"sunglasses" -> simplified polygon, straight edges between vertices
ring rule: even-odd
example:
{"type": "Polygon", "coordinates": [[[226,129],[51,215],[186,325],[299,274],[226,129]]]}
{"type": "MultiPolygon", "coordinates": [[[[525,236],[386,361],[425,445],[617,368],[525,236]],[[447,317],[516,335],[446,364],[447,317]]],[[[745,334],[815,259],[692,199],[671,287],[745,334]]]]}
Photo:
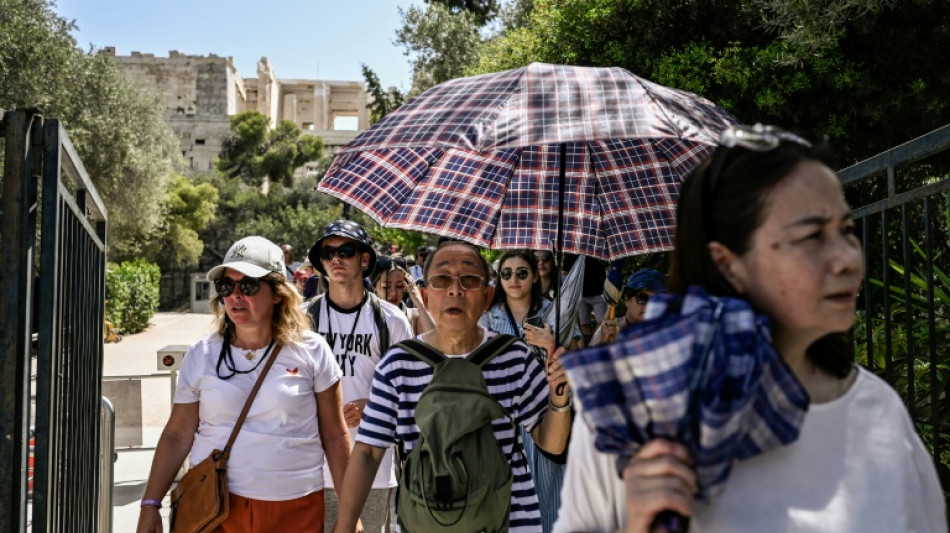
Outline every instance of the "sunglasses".
{"type": "Polygon", "coordinates": [[[643,292],[639,292],[634,293],[630,291],[624,291],[624,298],[627,299],[635,298],[637,304],[642,305],[647,304],[649,300],[651,295],[647,293],[643,292]]]}
{"type": "Polygon", "coordinates": [[[735,125],[723,131],[707,173],[706,185],[709,193],[713,193],[725,165],[728,155],[732,148],[738,147],[757,152],[765,152],[778,148],[782,142],[791,142],[807,148],[813,147],[810,142],[799,136],[775,126],[759,124],[753,126],[735,125]]]}
{"type": "Polygon", "coordinates": [[[326,246],[322,246],[320,250],[320,258],[325,261],[332,261],[336,255],[343,259],[349,259],[355,256],[357,252],[357,250],[355,246],[351,244],[345,244],[338,247],[326,246]]]}
{"type": "Polygon", "coordinates": [[[231,295],[236,285],[242,294],[248,296],[254,296],[259,290],[262,282],[267,282],[262,278],[245,277],[238,281],[224,277],[214,282],[215,289],[218,295],[223,298],[231,295]]]}
{"type": "Polygon", "coordinates": [[[552,261],[552,256],[549,254],[536,254],[535,256],[538,262],[547,262],[552,261]]]}
{"type": "Polygon", "coordinates": [[[376,270],[379,271],[390,270],[394,266],[401,269],[406,270],[407,266],[406,262],[404,258],[393,258],[385,256],[382,256],[377,259],[376,270]]]}
{"type": "Polygon", "coordinates": [[[445,274],[429,275],[426,286],[431,289],[442,290],[448,289],[452,285],[453,281],[457,279],[462,290],[473,290],[481,288],[484,284],[485,279],[481,276],[472,274],[464,274],[457,276],[453,276],[445,274]]]}
{"type": "MultiPolygon", "coordinates": [[[[530,270],[525,267],[518,267],[514,273],[518,280],[526,280],[530,275],[530,270]]],[[[511,279],[513,272],[512,268],[503,268],[499,273],[500,279],[507,281],[511,279]]]]}

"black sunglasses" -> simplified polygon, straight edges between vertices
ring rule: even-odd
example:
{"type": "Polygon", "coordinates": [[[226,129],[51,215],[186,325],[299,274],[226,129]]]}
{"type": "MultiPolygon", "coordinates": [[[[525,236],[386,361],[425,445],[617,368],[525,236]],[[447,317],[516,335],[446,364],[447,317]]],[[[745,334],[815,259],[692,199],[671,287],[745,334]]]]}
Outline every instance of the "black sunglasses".
{"type": "MultiPolygon", "coordinates": [[[[530,273],[529,269],[525,267],[520,267],[514,272],[518,280],[525,280],[529,277],[530,273]]],[[[511,268],[503,268],[499,273],[500,279],[507,281],[511,279],[513,272],[511,268]]]]}
{"type": "Polygon", "coordinates": [[[343,259],[348,259],[353,257],[356,255],[357,251],[356,247],[351,244],[345,244],[338,247],[327,246],[325,245],[320,248],[320,258],[325,261],[332,261],[336,255],[343,259]]]}
{"type": "Polygon", "coordinates": [[[240,292],[247,296],[254,296],[259,290],[262,282],[267,282],[262,278],[245,277],[238,281],[225,277],[222,278],[214,282],[215,289],[218,295],[223,298],[231,295],[236,285],[239,288],[240,292]]]}
{"type": "Polygon", "coordinates": [[[647,293],[640,291],[634,292],[627,289],[624,293],[624,298],[626,299],[635,298],[637,304],[642,305],[647,304],[649,300],[651,295],[647,293]]]}
{"type": "Polygon", "coordinates": [[[552,256],[549,254],[535,254],[535,256],[538,262],[547,262],[552,260],[552,256]]]}
{"type": "Polygon", "coordinates": [[[390,270],[393,266],[406,270],[407,266],[405,259],[401,257],[393,258],[385,256],[382,256],[377,259],[375,270],[380,271],[390,270]]]}

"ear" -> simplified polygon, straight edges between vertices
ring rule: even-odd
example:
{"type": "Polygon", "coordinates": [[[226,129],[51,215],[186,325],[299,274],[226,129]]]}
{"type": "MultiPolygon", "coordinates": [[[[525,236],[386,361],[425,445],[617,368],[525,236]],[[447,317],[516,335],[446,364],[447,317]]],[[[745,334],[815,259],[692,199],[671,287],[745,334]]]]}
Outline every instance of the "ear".
{"type": "Polygon", "coordinates": [[[483,313],[489,309],[491,305],[495,291],[495,287],[491,285],[487,285],[485,292],[485,298],[483,310],[483,313]]]}
{"type": "Polygon", "coordinates": [[[708,245],[708,251],[712,261],[721,274],[733,287],[737,293],[742,294],[746,292],[748,285],[748,280],[745,268],[739,257],[724,245],[716,241],[711,241],[708,245]]]}
{"type": "Polygon", "coordinates": [[[363,252],[361,255],[361,269],[364,270],[369,266],[370,258],[370,254],[367,252],[363,252]]]}
{"type": "Polygon", "coordinates": [[[427,310],[429,305],[428,298],[428,287],[424,286],[419,287],[419,288],[422,300],[424,306],[425,306],[427,310]]]}

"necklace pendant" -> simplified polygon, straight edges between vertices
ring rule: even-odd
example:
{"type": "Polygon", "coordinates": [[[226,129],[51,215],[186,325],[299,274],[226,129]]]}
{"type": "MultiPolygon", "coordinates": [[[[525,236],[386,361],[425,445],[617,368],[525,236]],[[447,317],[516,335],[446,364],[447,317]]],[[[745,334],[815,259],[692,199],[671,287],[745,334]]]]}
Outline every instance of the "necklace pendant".
{"type": "Polygon", "coordinates": [[[248,351],[245,355],[246,359],[250,361],[254,360],[255,356],[254,352],[248,351]]]}

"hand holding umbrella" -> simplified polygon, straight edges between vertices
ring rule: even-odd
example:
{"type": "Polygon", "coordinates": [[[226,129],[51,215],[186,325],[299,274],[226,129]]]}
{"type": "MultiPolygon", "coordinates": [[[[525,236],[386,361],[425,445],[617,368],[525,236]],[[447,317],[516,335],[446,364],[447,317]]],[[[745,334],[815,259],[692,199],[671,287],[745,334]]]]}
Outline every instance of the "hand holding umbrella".
{"type": "Polygon", "coordinates": [[[699,498],[710,498],[723,488],[734,461],[746,459],[796,440],[808,403],[808,396],[771,344],[770,322],[765,316],[756,315],[748,303],[739,299],[710,297],[701,289],[693,286],[686,295],[663,294],[653,297],[645,320],[626,329],[617,342],[566,354],[564,362],[583,408],[585,422],[594,430],[596,449],[618,456],[618,472],[651,440],[665,438],[683,443],[694,459],[699,498]]]}

